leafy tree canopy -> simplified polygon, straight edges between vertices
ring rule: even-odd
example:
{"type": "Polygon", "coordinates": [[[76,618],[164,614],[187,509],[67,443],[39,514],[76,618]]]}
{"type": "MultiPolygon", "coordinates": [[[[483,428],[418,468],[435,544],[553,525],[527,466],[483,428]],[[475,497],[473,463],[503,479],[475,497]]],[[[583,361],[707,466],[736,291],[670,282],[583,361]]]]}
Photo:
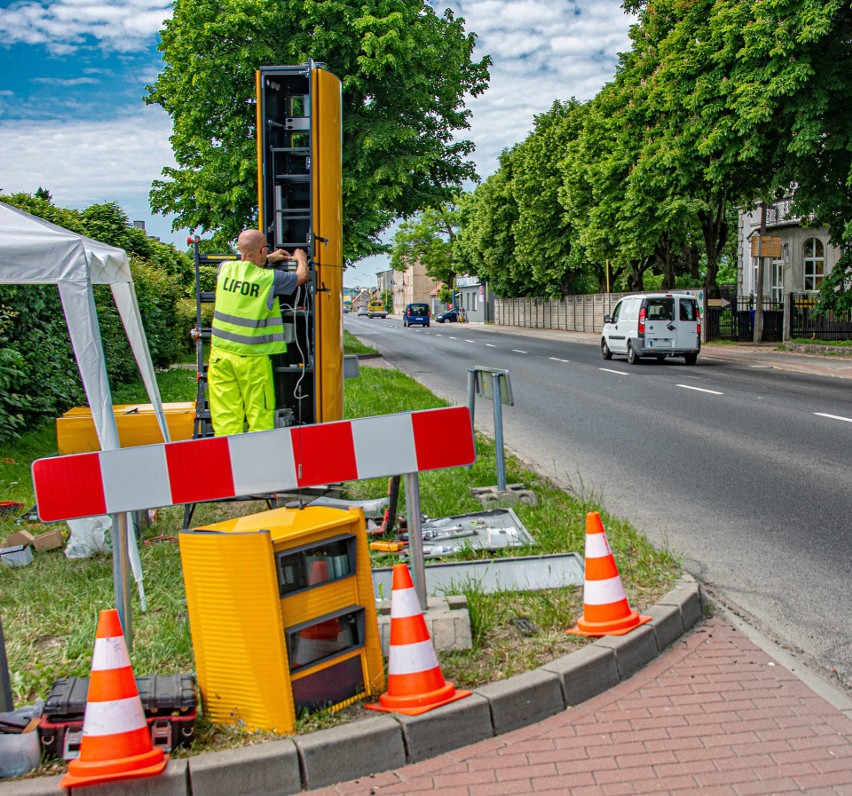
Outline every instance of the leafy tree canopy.
{"type": "Polygon", "coordinates": [[[231,238],[256,219],[255,88],[255,70],[262,65],[306,63],[310,57],[341,77],[343,86],[344,252],[349,261],[384,250],[377,237],[395,218],[446,202],[476,172],[469,157],[474,144],[455,135],[470,126],[463,97],[479,95],[488,86],[490,58],[471,60],[476,36],[464,32],[464,21],[447,9],[441,17],[423,0],[175,0],[173,16],[160,35],[165,67],[149,90],[145,101],[162,106],[173,119],[172,146],[178,166],[164,170],[165,179],[155,182],[150,196],[154,210],[175,213],[174,226],[218,230],[231,238]]]}
{"type": "Polygon", "coordinates": [[[453,243],[458,230],[460,213],[456,198],[438,207],[426,209],[403,221],[393,237],[391,244],[391,267],[395,270],[404,270],[418,261],[424,266],[427,275],[438,281],[452,284],[455,276],[455,267],[453,261],[453,243]]]}

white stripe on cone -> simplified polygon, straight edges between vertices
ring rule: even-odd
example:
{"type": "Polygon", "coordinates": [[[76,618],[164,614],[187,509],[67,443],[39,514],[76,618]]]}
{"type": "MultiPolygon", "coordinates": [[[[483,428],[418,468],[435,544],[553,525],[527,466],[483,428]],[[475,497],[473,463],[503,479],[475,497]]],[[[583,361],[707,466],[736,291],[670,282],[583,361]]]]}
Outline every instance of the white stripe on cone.
{"type": "Polygon", "coordinates": [[[91,671],[99,671],[130,667],[130,661],[125,642],[123,637],[112,637],[110,638],[96,638],[94,648],[91,671]]]}
{"type": "Polygon", "coordinates": [[[599,533],[597,534],[590,534],[586,536],[585,549],[585,558],[603,558],[612,555],[605,533],[599,533]]]}
{"type": "Polygon", "coordinates": [[[421,642],[399,645],[391,645],[390,650],[388,668],[388,675],[407,675],[429,671],[439,666],[435,651],[430,639],[421,642]]]}
{"type": "Polygon", "coordinates": [[[584,587],[584,603],[588,605],[605,605],[614,603],[626,599],[626,595],[619,575],[613,578],[602,580],[586,580],[584,587]]]}
{"type": "Polygon", "coordinates": [[[134,731],[147,726],[143,708],[139,695],[129,698],[99,702],[87,702],[84,715],[83,734],[87,736],[99,736],[112,735],[134,731]]]}
{"type": "Polygon", "coordinates": [[[390,615],[392,619],[399,619],[412,617],[423,613],[418,598],[414,588],[408,588],[406,589],[397,589],[393,591],[392,596],[391,613],[390,615]]]}

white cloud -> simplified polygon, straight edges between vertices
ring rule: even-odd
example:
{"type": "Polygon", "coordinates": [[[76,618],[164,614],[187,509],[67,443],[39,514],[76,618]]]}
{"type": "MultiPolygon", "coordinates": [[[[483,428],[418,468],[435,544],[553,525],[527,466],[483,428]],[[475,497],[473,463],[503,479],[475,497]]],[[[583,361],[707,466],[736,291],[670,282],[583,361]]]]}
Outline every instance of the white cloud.
{"type": "Polygon", "coordinates": [[[54,2],[38,2],[34,0],[19,0],[4,10],[0,22],[0,38],[6,44],[44,45],[52,54],[65,55],[93,40],[106,50],[125,52],[147,49],[162,26],[163,20],[171,17],[171,3],[164,0],[105,0],[98,2],[91,0],[58,0],[54,2]]]}
{"type": "Polygon", "coordinates": [[[481,96],[469,100],[468,107],[473,111],[469,136],[476,144],[474,158],[481,178],[496,171],[499,152],[525,139],[531,128],[535,115],[546,112],[555,100],[566,100],[572,97],[585,101],[592,98],[614,75],[618,52],[629,49],[628,29],[634,18],[625,14],[617,0],[576,0],[572,2],[548,2],[536,0],[437,0],[433,5],[438,14],[449,8],[465,20],[466,31],[477,33],[476,59],[489,54],[493,61],[489,88],[481,96]]]}
{"type": "Polygon", "coordinates": [[[65,87],[71,87],[81,85],[95,85],[100,82],[98,79],[82,77],[78,78],[36,78],[32,81],[35,83],[65,87]]]}
{"type": "Polygon", "coordinates": [[[40,186],[48,189],[57,205],[74,209],[82,209],[93,203],[117,202],[132,220],[145,220],[150,232],[166,240],[182,241],[186,234],[171,237],[167,222],[151,214],[147,199],[152,181],[160,177],[163,167],[175,164],[169,142],[171,127],[170,118],[158,108],[143,107],[109,122],[91,122],[83,120],[68,120],[64,122],[1,122],[0,130],[0,189],[4,193],[33,192],[40,186]]]}

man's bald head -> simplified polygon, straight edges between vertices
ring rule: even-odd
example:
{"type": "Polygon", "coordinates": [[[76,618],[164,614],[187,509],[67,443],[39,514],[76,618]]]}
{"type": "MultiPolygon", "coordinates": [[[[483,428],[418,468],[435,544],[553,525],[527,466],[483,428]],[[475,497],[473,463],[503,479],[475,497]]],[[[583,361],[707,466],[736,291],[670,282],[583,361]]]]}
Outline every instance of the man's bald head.
{"type": "Polygon", "coordinates": [[[265,256],[261,250],[268,245],[263,233],[256,229],[249,229],[242,232],[238,237],[237,246],[243,260],[250,260],[254,262],[260,261],[265,263],[265,256]]]}

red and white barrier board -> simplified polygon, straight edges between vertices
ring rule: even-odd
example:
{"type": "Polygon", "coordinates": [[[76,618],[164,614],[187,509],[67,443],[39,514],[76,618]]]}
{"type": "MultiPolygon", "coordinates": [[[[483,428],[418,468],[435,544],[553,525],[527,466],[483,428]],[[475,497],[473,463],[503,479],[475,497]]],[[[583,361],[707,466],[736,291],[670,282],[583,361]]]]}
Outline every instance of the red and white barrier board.
{"type": "Polygon", "coordinates": [[[324,484],[425,471],[472,464],[476,457],[468,407],[452,407],[234,435],[40,459],[33,463],[32,471],[39,517],[46,522],[283,491],[324,484]]]}

